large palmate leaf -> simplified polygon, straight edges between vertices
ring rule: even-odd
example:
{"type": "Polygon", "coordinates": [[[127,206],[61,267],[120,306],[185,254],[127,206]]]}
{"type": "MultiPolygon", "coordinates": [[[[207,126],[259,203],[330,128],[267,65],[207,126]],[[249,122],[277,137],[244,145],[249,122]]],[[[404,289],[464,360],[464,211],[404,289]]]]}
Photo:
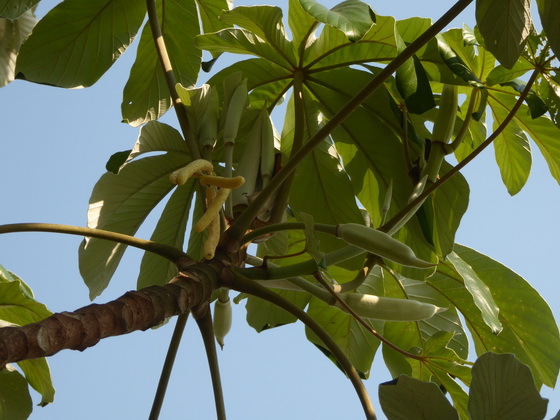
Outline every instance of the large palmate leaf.
{"type": "Polygon", "coordinates": [[[4,86],[14,80],[15,74],[16,60],[20,47],[24,40],[32,30],[36,22],[36,19],[32,11],[28,11],[14,20],[0,18],[0,44],[3,48],[0,48],[0,87],[4,86]]]}
{"type": "Polygon", "coordinates": [[[305,47],[305,41],[315,38],[312,30],[317,24],[314,18],[309,15],[302,6],[300,0],[289,0],[288,25],[292,35],[292,42],[295,48],[298,50],[305,47]]]}
{"type": "MultiPolygon", "coordinates": [[[[131,70],[129,78],[123,92],[123,101],[121,105],[123,120],[133,126],[137,126],[150,120],[158,120],[171,106],[171,97],[164,76],[155,46],[150,24],[146,24],[142,32],[135,62],[131,70]]],[[[194,1],[168,0],[164,2],[158,2],[158,11],[160,23],[176,81],[188,87],[195,83],[200,68],[201,56],[201,51],[195,47],[192,40],[199,32],[199,25],[197,11],[194,1]]]]}
{"type": "Polygon", "coordinates": [[[0,0],[0,18],[4,18],[12,20],[12,21],[19,18],[27,11],[37,4],[41,0],[0,0]]]}
{"type": "Polygon", "coordinates": [[[318,39],[313,42],[305,51],[302,64],[314,72],[339,67],[345,67],[349,65],[377,61],[389,61],[397,55],[397,42],[395,36],[395,19],[390,17],[377,16],[375,24],[356,42],[350,42],[344,33],[329,25],[324,27],[318,39]]]}
{"type": "Polygon", "coordinates": [[[530,14],[530,0],[477,0],[476,5],[476,18],[479,30],[484,39],[485,47],[488,50],[499,60],[501,64],[508,68],[512,68],[520,56],[523,50],[532,25],[530,14]]]}
{"type": "Polygon", "coordinates": [[[556,381],[560,364],[560,340],[557,326],[549,307],[539,294],[521,277],[492,259],[464,246],[456,245],[455,250],[458,256],[470,266],[479,278],[488,287],[499,310],[499,319],[504,329],[496,336],[482,318],[481,313],[459,275],[442,265],[438,268],[438,272],[427,280],[430,285],[441,292],[462,314],[473,337],[477,354],[480,355],[488,351],[503,353],[513,353],[524,363],[530,367],[538,387],[542,384],[553,387],[556,381]]]}
{"type": "Polygon", "coordinates": [[[330,9],[317,2],[316,0],[299,0],[302,7],[314,18],[318,21],[334,27],[343,33],[351,42],[355,42],[361,39],[367,32],[372,25],[376,23],[376,18],[375,14],[369,5],[358,0],[346,0],[342,2],[330,9]]]}
{"type": "Polygon", "coordinates": [[[126,49],[132,41],[138,30],[146,13],[146,6],[144,0],[67,0],[52,9],[35,27],[32,34],[21,47],[16,68],[16,77],[35,82],[67,88],[87,87],[95,83],[111,66],[126,49]]]}

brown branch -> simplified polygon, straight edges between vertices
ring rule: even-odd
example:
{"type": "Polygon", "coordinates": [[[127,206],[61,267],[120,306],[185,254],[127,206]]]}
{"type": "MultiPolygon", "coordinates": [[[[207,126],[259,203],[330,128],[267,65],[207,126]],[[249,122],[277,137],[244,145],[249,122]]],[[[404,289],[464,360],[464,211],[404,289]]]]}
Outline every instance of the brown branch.
{"type": "Polygon", "coordinates": [[[74,312],[64,312],[55,314],[39,322],[22,326],[0,328],[0,368],[8,363],[54,355],[63,349],[82,350],[95,345],[103,338],[127,334],[134,331],[143,330],[159,325],[167,318],[185,313],[194,307],[208,301],[212,292],[218,285],[218,273],[204,264],[196,264],[181,273],[164,286],[152,286],[136,291],[130,291],[113,301],[103,304],[93,304],[79,309],[74,312]]]}

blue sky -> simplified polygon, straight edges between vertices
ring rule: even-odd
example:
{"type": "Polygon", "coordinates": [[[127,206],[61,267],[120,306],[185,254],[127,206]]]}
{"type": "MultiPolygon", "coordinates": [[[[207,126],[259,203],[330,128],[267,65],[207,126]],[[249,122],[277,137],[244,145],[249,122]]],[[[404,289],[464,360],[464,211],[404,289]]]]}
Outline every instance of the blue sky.
{"type": "MultiPolygon", "coordinates": [[[[108,157],[114,152],[131,148],[139,131],[120,122],[121,93],[134,57],[134,48],[127,52],[99,82],[91,88],[69,91],[17,81],[0,90],[0,120],[2,124],[2,158],[0,168],[0,223],[27,222],[33,221],[85,225],[87,206],[92,186],[103,172],[108,157]]],[[[224,351],[219,354],[227,409],[230,419],[323,419],[362,418],[362,411],[350,383],[335,366],[305,339],[303,325],[296,324],[257,334],[245,322],[244,304],[234,307],[234,327],[227,337],[224,351]]],[[[471,187],[470,205],[457,236],[457,241],[488,255],[516,271],[533,285],[549,303],[556,316],[560,316],[558,253],[560,190],[538,152],[534,153],[534,166],[527,185],[516,197],[510,197],[502,183],[492,150],[488,149],[463,171],[471,187]]],[[[45,408],[36,408],[31,419],[52,419],[147,418],[174,322],[159,329],[106,340],[84,352],[64,351],[49,359],[57,392],[55,403],[45,408]]],[[[72,310],[91,303],[77,268],[77,251],[81,238],[47,234],[27,234],[0,235],[0,264],[20,275],[33,289],[38,300],[45,302],[52,311],[72,310]]],[[[195,322],[189,321],[160,419],[215,419],[210,379],[202,343],[195,322]]],[[[454,2],[402,0],[371,5],[380,14],[403,18],[419,16],[436,18],[454,2]]],[[[131,249],[127,253],[110,286],[96,302],[106,302],[135,287],[141,253],[131,249]]],[[[376,360],[366,386],[375,401],[378,384],[391,379],[381,360],[376,360]]],[[[560,409],[560,392],[545,389],[543,394],[550,399],[548,419],[560,409]]],[[[471,7],[452,26],[459,26],[462,21],[474,26],[474,13],[471,7]]],[[[136,236],[149,238],[154,221],[152,217],[136,236]]],[[[37,12],[41,15],[57,2],[43,0],[37,12]]],[[[162,121],[175,124],[170,112],[162,121]]],[[[240,1],[235,5],[260,3],[240,1]]],[[[282,6],[288,2],[268,2],[282,6]]]]}

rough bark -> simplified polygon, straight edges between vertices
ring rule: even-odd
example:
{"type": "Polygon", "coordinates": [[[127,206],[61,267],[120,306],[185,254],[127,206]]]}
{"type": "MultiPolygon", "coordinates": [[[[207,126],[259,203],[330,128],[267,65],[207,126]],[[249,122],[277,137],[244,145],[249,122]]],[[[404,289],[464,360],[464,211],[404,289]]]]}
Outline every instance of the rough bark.
{"type": "Polygon", "coordinates": [[[136,291],[130,291],[113,301],[103,304],[92,304],[72,312],[57,313],[39,322],[23,326],[0,328],[0,368],[8,363],[53,355],[63,349],[84,350],[95,345],[103,338],[126,334],[134,331],[147,329],[160,324],[167,318],[182,314],[209,300],[212,292],[217,286],[218,273],[208,265],[198,264],[183,271],[169,283],[163,286],[152,286],[136,291]]]}

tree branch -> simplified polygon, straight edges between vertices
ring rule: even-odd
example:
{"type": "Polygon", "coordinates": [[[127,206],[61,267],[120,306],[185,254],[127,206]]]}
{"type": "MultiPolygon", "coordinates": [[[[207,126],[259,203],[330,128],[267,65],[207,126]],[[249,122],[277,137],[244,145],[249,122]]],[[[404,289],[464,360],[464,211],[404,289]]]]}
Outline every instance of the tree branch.
{"type": "Polygon", "coordinates": [[[8,363],[54,355],[63,349],[82,350],[95,345],[103,338],[127,334],[134,331],[143,330],[159,325],[167,318],[185,313],[193,308],[210,299],[212,291],[218,287],[218,274],[206,264],[196,264],[181,273],[164,286],[152,286],[136,291],[130,291],[113,301],[103,304],[93,304],[79,309],[74,312],[64,312],[55,314],[39,322],[22,326],[0,328],[0,368],[8,363]]]}

